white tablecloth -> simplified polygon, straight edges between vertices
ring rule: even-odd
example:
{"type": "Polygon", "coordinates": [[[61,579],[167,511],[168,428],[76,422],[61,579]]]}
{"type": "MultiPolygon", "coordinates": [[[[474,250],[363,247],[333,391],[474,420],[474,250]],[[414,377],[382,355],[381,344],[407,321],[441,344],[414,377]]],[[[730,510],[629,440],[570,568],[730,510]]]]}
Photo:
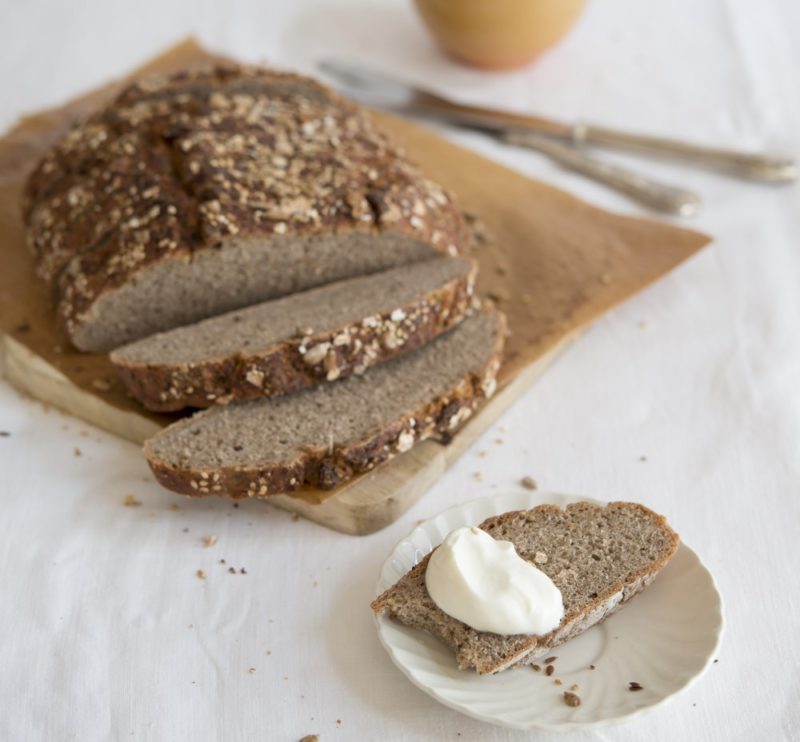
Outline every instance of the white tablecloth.
{"type": "MultiPolygon", "coordinates": [[[[295,740],[314,731],[324,740],[512,740],[547,737],[490,727],[440,705],[407,682],[379,645],[368,608],[380,565],[390,549],[417,522],[454,503],[515,486],[522,475],[533,475],[543,488],[598,497],[639,500],[664,513],[713,570],[726,600],[728,628],[718,663],[691,689],[641,720],[573,739],[642,740],[800,740],[800,294],[800,190],[766,188],[667,165],[636,161],[638,168],[701,191],[707,206],[693,225],[716,236],[712,247],[598,323],[412,510],[382,532],[363,538],[343,536],[263,505],[177,499],[153,483],[138,448],[22,397],[0,382],[0,470],[0,740],[295,740]],[[123,507],[127,494],[142,502],[140,507],[123,507]],[[201,538],[214,534],[219,542],[207,549],[201,538]]],[[[0,125],[118,75],[189,32],[227,53],[307,70],[324,54],[347,55],[470,100],[727,144],[778,147],[800,156],[800,5],[795,2],[594,0],[570,38],[531,69],[503,76],[458,67],[438,54],[406,2],[207,0],[67,3],[6,0],[0,6],[0,125]]],[[[632,204],[531,154],[505,149],[471,133],[452,136],[511,166],[613,209],[637,214],[632,204]]]]}

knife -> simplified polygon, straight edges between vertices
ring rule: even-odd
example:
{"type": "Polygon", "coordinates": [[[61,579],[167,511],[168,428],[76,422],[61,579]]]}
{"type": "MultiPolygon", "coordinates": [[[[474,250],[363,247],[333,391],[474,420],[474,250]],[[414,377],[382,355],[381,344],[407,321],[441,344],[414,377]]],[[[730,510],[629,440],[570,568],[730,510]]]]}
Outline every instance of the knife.
{"type": "Polygon", "coordinates": [[[696,212],[701,200],[696,195],[686,190],[665,185],[587,155],[583,151],[587,146],[597,145],[686,160],[691,164],[725,171],[730,174],[771,183],[791,182],[798,176],[795,161],[784,157],[713,148],[672,139],[635,134],[582,123],[571,125],[541,117],[494,110],[455,102],[435,93],[341,61],[327,60],[320,63],[320,69],[337,80],[351,96],[364,103],[398,112],[432,117],[441,121],[490,133],[509,143],[534,148],[569,167],[624,192],[649,206],[665,212],[687,216],[696,212]]]}

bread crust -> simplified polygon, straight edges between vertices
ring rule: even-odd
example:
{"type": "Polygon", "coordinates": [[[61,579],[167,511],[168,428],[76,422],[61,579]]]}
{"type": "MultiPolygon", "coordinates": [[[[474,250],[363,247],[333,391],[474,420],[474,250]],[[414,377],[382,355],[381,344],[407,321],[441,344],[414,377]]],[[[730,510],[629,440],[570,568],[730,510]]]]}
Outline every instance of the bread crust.
{"type": "Polygon", "coordinates": [[[240,353],[188,364],[140,363],[124,360],[124,348],[110,354],[111,361],[130,394],[149,409],[156,411],[173,411],[188,407],[204,408],[212,405],[294,392],[324,381],[332,381],[363,372],[371,366],[420,347],[457,324],[466,316],[472,305],[478,263],[471,259],[468,273],[454,278],[415,300],[327,332],[304,335],[300,327],[298,334],[257,353],[240,353]]]}
{"type": "MultiPolygon", "coordinates": [[[[667,544],[662,557],[629,575],[627,580],[617,580],[583,606],[582,610],[567,612],[557,628],[542,636],[519,635],[504,637],[488,632],[480,632],[447,615],[431,601],[427,609],[427,620],[415,626],[429,632],[455,650],[459,669],[474,669],[480,674],[493,674],[512,667],[530,664],[555,648],[611,615],[651,583],[677,551],[680,541],[678,536],[671,528],[664,517],[637,503],[611,502],[605,508],[634,508],[651,518],[663,530],[667,544]],[[483,637],[493,640],[503,640],[507,646],[499,655],[489,653],[477,658],[471,655],[461,646],[454,630],[465,632],[479,643],[483,637]]],[[[376,616],[385,614],[394,619],[400,618],[391,606],[398,587],[402,582],[413,583],[427,594],[424,582],[428,561],[435,548],[397,582],[372,602],[371,607],[376,616]]],[[[493,526],[513,519],[521,514],[535,512],[562,512],[556,505],[540,505],[528,511],[513,511],[489,518],[478,526],[485,531],[493,526]]],[[[601,508],[589,503],[567,504],[566,511],[584,508],[601,508]]]]}
{"type": "MultiPolygon", "coordinates": [[[[188,420],[178,421],[144,443],[144,454],[157,480],[166,488],[185,495],[197,496],[213,494],[239,498],[262,498],[295,491],[306,485],[323,489],[330,489],[408,450],[418,442],[437,435],[446,437],[452,434],[470,417],[481,402],[494,394],[506,332],[506,320],[500,312],[495,312],[499,323],[492,348],[482,369],[470,372],[450,390],[415,409],[411,409],[383,429],[361,440],[334,445],[330,448],[309,448],[295,459],[270,466],[243,466],[202,469],[178,468],[153,453],[153,441],[177,427],[189,424],[188,420]]],[[[207,410],[196,415],[210,414],[207,410]]]]}
{"type": "Polygon", "coordinates": [[[39,275],[56,291],[59,318],[74,342],[83,347],[81,326],[103,319],[93,308],[99,299],[165,261],[190,261],[198,251],[222,249],[234,239],[364,232],[378,238],[387,233],[402,234],[429,245],[434,253],[457,254],[465,240],[465,225],[449,194],[428,179],[378,130],[365,111],[309,78],[253,67],[231,65],[144,79],[128,87],[110,104],[78,124],[50,148],[28,179],[22,204],[29,244],[37,259],[39,275]]]}

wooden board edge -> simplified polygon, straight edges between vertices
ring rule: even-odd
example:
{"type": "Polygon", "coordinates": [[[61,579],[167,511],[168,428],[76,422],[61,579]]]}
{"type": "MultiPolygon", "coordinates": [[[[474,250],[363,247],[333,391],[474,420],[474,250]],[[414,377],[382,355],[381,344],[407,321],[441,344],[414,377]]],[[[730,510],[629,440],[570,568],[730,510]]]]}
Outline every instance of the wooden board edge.
{"type": "Polygon", "coordinates": [[[289,495],[272,496],[262,502],[294,513],[331,529],[350,535],[367,535],[378,531],[391,524],[411,507],[437,480],[447,468],[443,447],[432,439],[416,445],[413,449],[386,463],[369,473],[360,477],[349,487],[318,503],[289,495]]]}
{"type": "Polygon", "coordinates": [[[492,420],[482,414],[477,415],[475,421],[464,428],[444,450],[448,467],[464,454],[483,433],[518,400],[527,389],[532,385],[577,338],[582,331],[577,329],[564,336],[547,352],[517,374],[511,381],[500,389],[487,405],[492,410],[492,420]]]}
{"type": "Polygon", "coordinates": [[[5,333],[0,336],[0,352],[4,366],[4,374],[7,381],[18,390],[42,402],[51,404],[102,429],[139,445],[147,438],[155,434],[161,428],[157,423],[133,412],[123,411],[76,385],[67,377],[13,337],[5,333]]]}

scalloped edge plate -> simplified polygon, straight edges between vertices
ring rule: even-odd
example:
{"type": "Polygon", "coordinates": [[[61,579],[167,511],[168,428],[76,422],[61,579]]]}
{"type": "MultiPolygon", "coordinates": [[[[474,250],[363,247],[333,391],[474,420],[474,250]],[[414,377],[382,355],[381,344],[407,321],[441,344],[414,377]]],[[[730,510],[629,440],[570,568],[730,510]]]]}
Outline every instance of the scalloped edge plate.
{"type": "MultiPolygon", "coordinates": [[[[517,729],[544,729],[556,731],[595,728],[631,719],[659,706],[694,683],[709,666],[720,645],[724,628],[723,601],[712,575],[693,550],[682,542],[679,550],[650,587],[619,612],[553,651],[558,656],[552,678],[525,666],[489,676],[458,670],[451,650],[430,635],[402,626],[385,616],[375,617],[379,638],[394,663],[414,684],[443,704],[478,720],[517,729]],[[581,706],[568,707],[562,694],[576,684],[581,706]],[[632,693],[627,684],[637,681],[643,689],[632,693]]],[[[378,595],[393,584],[457,527],[480,524],[486,517],[514,510],[527,509],[542,504],[564,505],[580,501],[606,504],[590,498],[538,492],[500,493],[453,507],[416,527],[408,537],[399,542],[383,566],[377,588],[378,595]]]]}

